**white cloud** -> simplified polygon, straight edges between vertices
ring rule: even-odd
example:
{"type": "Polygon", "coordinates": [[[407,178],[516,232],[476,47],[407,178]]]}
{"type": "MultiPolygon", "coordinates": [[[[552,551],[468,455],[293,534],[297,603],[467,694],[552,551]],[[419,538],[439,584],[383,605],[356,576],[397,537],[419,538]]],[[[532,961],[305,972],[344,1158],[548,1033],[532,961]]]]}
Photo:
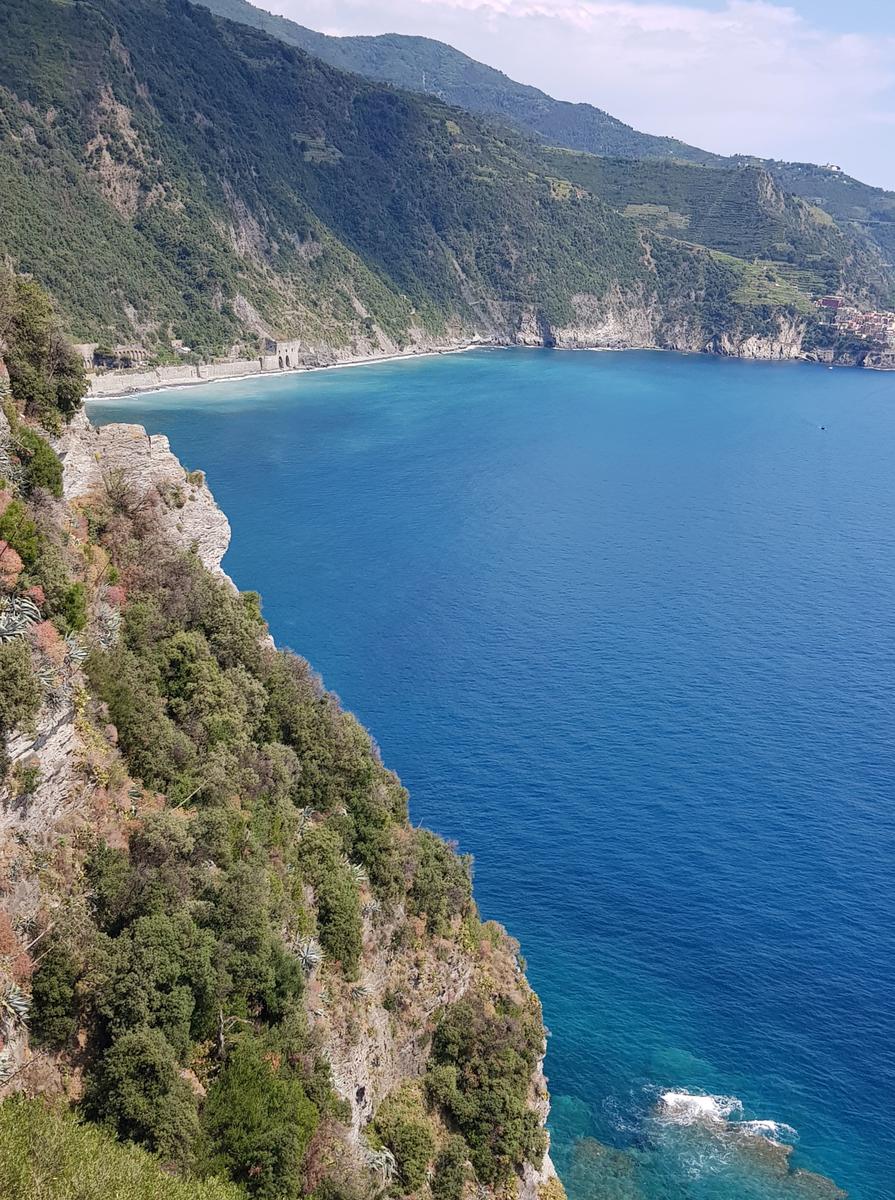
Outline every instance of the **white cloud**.
{"type": "Polygon", "coordinates": [[[712,10],[682,3],[585,0],[265,0],[276,9],[308,25],[348,32],[408,32],[438,37],[524,82],[533,83],[559,98],[588,101],[649,132],[670,134],[710,149],[816,161],[836,161],[866,180],[895,187],[895,148],[885,134],[895,119],[895,37],[828,31],[813,24],[792,7],[761,0],[731,0],[712,10]]]}

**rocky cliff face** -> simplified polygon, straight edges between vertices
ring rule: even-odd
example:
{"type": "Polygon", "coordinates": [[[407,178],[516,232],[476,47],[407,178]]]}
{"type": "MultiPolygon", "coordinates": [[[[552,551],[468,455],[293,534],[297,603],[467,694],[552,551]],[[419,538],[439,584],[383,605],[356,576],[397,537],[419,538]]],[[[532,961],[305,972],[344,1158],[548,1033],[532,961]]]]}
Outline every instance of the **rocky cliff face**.
{"type": "MultiPolygon", "coordinates": [[[[517,962],[518,947],[495,925],[482,945],[468,948],[457,935],[438,937],[401,905],[383,912],[366,882],[360,884],[363,903],[363,946],[359,979],[350,983],[316,963],[309,972],[305,993],[308,1020],[330,1066],[334,1087],[348,1108],[340,1154],[364,1166],[371,1154],[366,1129],[384,1099],[425,1072],[437,1013],[476,989],[511,994],[524,1002],[532,995],[517,962]]],[[[37,777],[25,795],[10,785],[0,796],[0,983],[11,974],[26,991],[33,960],[28,944],[34,930],[54,926],[54,914],[85,902],[72,888],[86,844],[97,835],[110,846],[126,846],[136,810],[131,797],[142,793],[141,804],[161,805],[130,779],[116,746],[118,734],[91,697],[77,643],[59,654],[57,676],[32,728],[15,734],[7,746],[15,767],[34,766],[37,777]]],[[[150,504],[163,537],[184,550],[195,550],[207,570],[223,575],[220,565],[231,531],[200,473],[187,474],[165,439],[132,424],[94,428],[82,414],[72,422],[55,444],[63,464],[64,498],[55,513],[82,555],[91,608],[83,643],[115,633],[117,622],[108,616],[120,599],[104,582],[106,561],[96,561],[98,547],[87,543],[84,509],[91,500],[126,488],[131,506],[150,504]]],[[[20,1025],[0,1046],[8,1082],[0,1092],[58,1093],[77,1099],[82,1085],[80,1068],[64,1058],[30,1051],[26,1028],[20,1025]]],[[[540,1164],[525,1164],[517,1181],[517,1200],[553,1200],[562,1193],[548,1154],[540,1164]]],[[[531,1079],[530,1106],[543,1124],[550,1102],[540,1066],[531,1079]]]]}

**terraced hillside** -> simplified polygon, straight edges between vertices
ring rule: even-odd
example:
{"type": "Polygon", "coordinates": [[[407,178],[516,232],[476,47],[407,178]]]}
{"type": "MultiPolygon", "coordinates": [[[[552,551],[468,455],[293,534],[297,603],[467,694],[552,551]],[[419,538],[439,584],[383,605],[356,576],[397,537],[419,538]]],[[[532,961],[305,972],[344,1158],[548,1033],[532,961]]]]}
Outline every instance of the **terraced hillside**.
{"type": "Polygon", "coordinates": [[[840,289],[868,304],[885,303],[893,295],[893,271],[882,250],[851,225],[851,218],[843,215],[839,224],[825,209],[785,190],[762,164],[745,161],[730,167],[700,166],[693,164],[598,157],[548,148],[542,154],[555,170],[594,193],[643,227],[686,242],[703,245],[750,263],[775,264],[781,279],[796,288],[803,298],[840,289]]]}

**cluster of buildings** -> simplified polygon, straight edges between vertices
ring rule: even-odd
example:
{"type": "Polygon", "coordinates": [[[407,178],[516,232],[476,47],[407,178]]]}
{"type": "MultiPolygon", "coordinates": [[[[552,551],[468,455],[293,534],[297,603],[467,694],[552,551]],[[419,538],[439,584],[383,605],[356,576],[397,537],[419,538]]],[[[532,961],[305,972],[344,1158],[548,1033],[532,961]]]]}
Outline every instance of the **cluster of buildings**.
{"type": "MultiPolygon", "coordinates": [[[[861,310],[838,296],[825,296],[815,301],[820,316],[837,336],[850,339],[855,347],[862,365],[889,370],[895,369],[895,311],[861,310]],[[862,343],[866,344],[866,352],[862,354],[859,348],[862,343]]],[[[835,359],[833,346],[814,352],[820,361],[832,363],[835,359]]]]}
{"type": "Polygon", "coordinates": [[[816,301],[816,306],[828,319],[828,323],[844,334],[850,334],[866,340],[879,341],[891,346],[895,346],[895,312],[885,311],[862,310],[850,305],[839,296],[825,296],[816,301]]]}
{"type": "MultiPolygon", "coordinates": [[[[154,361],[151,350],[139,345],[128,345],[104,346],[98,343],[75,344],[74,349],[82,358],[85,368],[91,372],[118,369],[146,368],[154,361]]],[[[290,369],[304,364],[308,354],[298,340],[282,341],[266,338],[262,342],[260,354],[257,359],[259,368],[264,371],[290,369]]],[[[179,339],[171,342],[171,348],[176,355],[185,358],[194,352],[179,339]]],[[[230,354],[215,362],[219,364],[246,361],[240,357],[238,350],[234,347],[230,354]]]]}

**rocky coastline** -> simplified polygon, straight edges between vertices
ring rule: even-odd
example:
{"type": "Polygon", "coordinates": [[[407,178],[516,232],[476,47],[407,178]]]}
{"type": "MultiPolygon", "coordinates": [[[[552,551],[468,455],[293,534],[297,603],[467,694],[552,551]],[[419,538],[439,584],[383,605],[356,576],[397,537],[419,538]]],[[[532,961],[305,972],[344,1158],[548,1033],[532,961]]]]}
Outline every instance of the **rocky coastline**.
{"type": "MultiPolygon", "coordinates": [[[[428,937],[419,922],[414,942],[403,944],[397,932],[414,919],[401,903],[386,918],[372,905],[364,912],[363,989],[347,987],[336,1005],[324,994],[336,984],[312,971],[306,993],[307,1015],[329,1061],[334,1089],[347,1107],[343,1154],[363,1165],[369,1151],[364,1133],[382,1100],[403,1086],[421,1087],[437,1013],[475,991],[498,988],[540,1008],[517,962],[519,947],[499,926],[488,923],[489,950],[483,959],[460,942],[428,937]],[[405,996],[403,1007],[395,1011],[382,997],[405,996]]],[[[13,769],[39,762],[39,776],[25,806],[6,793],[0,796],[0,872],[12,882],[3,907],[15,924],[31,928],[71,900],[48,885],[34,865],[52,844],[80,844],[89,829],[116,845],[125,844],[133,812],[104,810],[100,820],[92,810],[97,786],[88,782],[99,758],[119,763],[114,729],[100,730],[85,715],[90,685],[80,665],[73,663],[64,704],[45,704],[31,728],[13,737],[7,747],[13,769]]],[[[204,567],[234,587],[220,566],[232,536],[228,519],[217,505],[201,471],[187,471],[171,451],[167,438],[135,424],[93,425],[81,411],[52,443],[63,467],[63,493],[56,516],[75,529],[90,498],[125,478],[131,490],[152,495],[165,541],[183,550],[195,552],[204,567]]],[[[32,1050],[25,1026],[5,1047],[15,1072],[8,1088],[0,1087],[0,1098],[12,1091],[77,1098],[81,1084],[65,1058],[32,1050]]],[[[540,1163],[525,1162],[517,1179],[516,1200],[561,1200],[564,1194],[548,1152],[540,1163]]],[[[528,1105],[544,1128],[550,1103],[541,1059],[532,1077],[528,1105]]]]}
{"type": "Polygon", "coordinates": [[[808,321],[790,314],[777,314],[772,331],[762,334],[743,331],[726,331],[707,337],[698,324],[687,320],[669,321],[654,304],[626,304],[620,297],[598,304],[593,296],[575,296],[575,322],[556,329],[530,309],[512,330],[473,330],[463,336],[455,330],[441,338],[418,332],[410,347],[400,348],[384,339],[351,347],[302,346],[300,342],[288,366],[279,366],[275,357],[237,358],[207,363],[113,369],[90,375],[89,399],[112,399],[145,392],[303,371],[361,366],[372,363],[404,360],[482,348],[536,348],[594,350],[665,350],[740,358],[755,361],[802,361],[844,366],[865,366],[869,369],[889,369],[883,364],[830,360],[807,348],[808,321]]]}

